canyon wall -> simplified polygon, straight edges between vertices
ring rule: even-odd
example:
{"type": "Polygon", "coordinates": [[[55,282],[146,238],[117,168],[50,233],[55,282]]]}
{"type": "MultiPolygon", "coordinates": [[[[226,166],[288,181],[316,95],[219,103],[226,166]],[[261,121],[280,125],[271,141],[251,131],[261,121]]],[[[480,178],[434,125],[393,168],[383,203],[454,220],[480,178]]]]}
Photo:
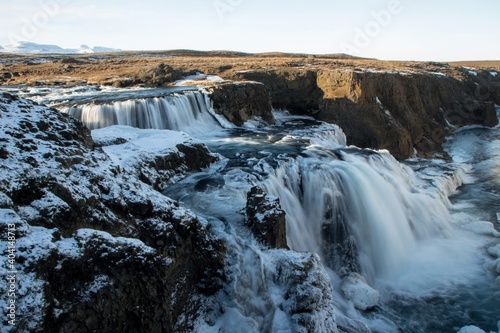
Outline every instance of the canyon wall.
{"type": "Polygon", "coordinates": [[[230,76],[234,79],[258,81],[269,87],[273,108],[286,109],[295,114],[311,115],[320,120],[335,123],[342,127],[347,136],[348,143],[364,148],[387,149],[397,158],[402,159],[413,156],[416,151],[419,157],[446,156],[441,147],[445,137],[458,127],[473,124],[488,126],[495,126],[498,122],[494,105],[500,103],[500,82],[495,75],[486,71],[477,73],[464,70],[452,76],[438,72],[422,71],[418,72],[404,71],[374,71],[358,69],[319,69],[290,68],[286,69],[246,71],[237,72],[230,76]]]}

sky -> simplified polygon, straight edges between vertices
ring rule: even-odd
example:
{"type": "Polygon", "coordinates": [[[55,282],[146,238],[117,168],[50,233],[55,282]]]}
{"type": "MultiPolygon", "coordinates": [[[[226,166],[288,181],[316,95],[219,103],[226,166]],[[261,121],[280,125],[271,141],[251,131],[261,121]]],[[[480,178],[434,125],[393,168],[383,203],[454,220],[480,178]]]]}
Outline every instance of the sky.
{"type": "Polygon", "coordinates": [[[159,50],[182,49],[207,50],[230,50],[248,52],[288,52],[318,54],[347,53],[357,56],[389,60],[455,61],[464,60],[500,60],[500,0],[349,0],[345,1],[325,0],[296,1],[290,0],[140,0],[0,0],[0,45],[10,45],[18,41],[26,41],[44,44],[53,44],[66,48],[78,48],[81,44],[110,47],[125,50],[159,50]]]}

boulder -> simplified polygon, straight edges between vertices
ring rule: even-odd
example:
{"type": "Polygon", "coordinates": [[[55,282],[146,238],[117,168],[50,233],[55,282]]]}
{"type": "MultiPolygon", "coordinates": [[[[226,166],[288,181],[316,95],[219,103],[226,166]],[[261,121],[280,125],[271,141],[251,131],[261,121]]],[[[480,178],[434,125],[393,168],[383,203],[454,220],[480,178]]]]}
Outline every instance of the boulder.
{"type": "Polygon", "coordinates": [[[162,86],[176,81],[181,79],[185,74],[183,71],[174,69],[173,67],[164,63],[160,63],[160,64],[152,68],[146,70],[140,73],[139,74],[136,80],[136,83],[143,83],[149,85],[158,86],[162,86]]]}
{"type": "Polygon", "coordinates": [[[362,276],[356,273],[352,273],[343,279],[341,286],[341,290],[344,294],[347,299],[351,300],[356,308],[360,310],[365,311],[375,308],[379,304],[380,295],[378,291],[370,287],[362,276]]]}
{"type": "Polygon", "coordinates": [[[253,187],[247,195],[246,216],[245,223],[253,232],[258,239],[271,248],[287,248],[286,233],[286,224],[285,213],[281,208],[278,198],[265,194],[261,188],[257,187],[253,187]]]}

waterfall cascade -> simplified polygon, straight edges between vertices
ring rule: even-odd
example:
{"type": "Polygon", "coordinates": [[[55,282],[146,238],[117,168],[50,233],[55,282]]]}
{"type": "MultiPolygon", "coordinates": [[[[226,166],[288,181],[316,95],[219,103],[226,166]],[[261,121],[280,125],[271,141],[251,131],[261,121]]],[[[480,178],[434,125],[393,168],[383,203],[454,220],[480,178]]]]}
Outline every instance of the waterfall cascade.
{"type": "MultiPolygon", "coordinates": [[[[418,240],[445,233],[450,228],[448,210],[444,202],[415,187],[416,180],[415,175],[410,168],[399,163],[389,153],[360,151],[356,153],[317,151],[311,150],[308,157],[300,157],[295,160],[284,163],[264,182],[267,192],[280,198],[281,204],[287,215],[287,234],[289,246],[294,250],[319,252],[331,267],[338,271],[359,271],[369,278],[388,274],[414,249],[418,240]]],[[[450,177],[450,182],[459,180],[450,177]]]]}
{"type": "Polygon", "coordinates": [[[186,132],[192,134],[199,134],[230,126],[229,122],[214,113],[208,94],[198,91],[188,91],[181,94],[174,94],[162,97],[141,98],[98,104],[85,104],[62,108],[62,111],[69,114],[82,121],[89,129],[96,129],[114,125],[124,125],[144,129],[167,129],[186,132]]]}

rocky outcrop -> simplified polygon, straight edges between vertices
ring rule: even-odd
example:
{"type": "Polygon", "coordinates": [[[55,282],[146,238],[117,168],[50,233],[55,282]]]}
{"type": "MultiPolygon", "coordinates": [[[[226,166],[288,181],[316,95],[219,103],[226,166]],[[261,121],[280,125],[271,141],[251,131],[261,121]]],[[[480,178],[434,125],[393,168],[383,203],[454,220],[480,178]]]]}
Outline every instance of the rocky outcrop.
{"type": "Polygon", "coordinates": [[[217,113],[222,115],[232,123],[238,126],[242,125],[247,121],[259,117],[269,123],[274,123],[274,117],[272,114],[272,106],[269,96],[269,92],[264,84],[253,82],[227,82],[206,89],[210,92],[214,108],[217,113]]]}
{"type": "Polygon", "coordinates": [[[420,157],[428,157],[437,154],[444,156],[442,145],[446,136],[450,134],[455,127],[471,124],[494,126],[498,123],[493,102],[499,103],[500,80],[489,73],[470,74],[464,71],[462,77],[454,72],[454,76],[428,71],[374,71],[344,68],[338,69],[313,69],[291,68],[287,69],[242,71],[235,74],[236,78],[262,82],[270,89],[273,107],[287,109],[294,113],[314,115],[317,119],[338,124],[347,135],[348,143],[361,147],[390,150],[393,155],[401,159],[413,156],[415,149],[420,157]]]}
{"type": "Polygon", "coordinates": [[[448,76],[435,74],[409,74],[363,71],[340,72],[332,71],[320,71],[318,75],[318,85],[325,93],[320,105],[320,111],[317,115],[318,119],[336,123],[344,129],[349,142],[361,147],[388,148],[395,157],[402,158],[412,156],[414,148],[422,156],[428,156],[434,153],[442,153],[441,145],[454,126],[461,126],[471,124],[480,124],[493,127],[498,122],[492,103],[477,100],[474,95],[468,94],[463,83],[448,76]]]}
{"type": "Polygon", "coordinates": [[[269,196],[259,187],[253,187],[247,195],[246,216],[245,224],[251,229],[256,237],[264,244],[271,248],[287,248],[286,233],[286,224],[285,213],[281,208],[278,198],[269,196]]]}
{"type": "Polygon", "coordinates": [[[175,69],[168,65],[164,63],[160,63],[160,64],[143,72],[138,75],[137,80],[138,82],[150,85],[157,86],[161,86],[173,82],[182,78],[186,74],[181,71],[175,69]]]}
{"type": "Polygon", "coordinates": [[[271,97],[273,107],[277,109],[286,109],[293,113],[300,114],[304,114],[319,109],[319,103],[322,97],[323,93],[316,83],[317,79],[317,71],[310,69],[286,68],[288,69],[264,70],[252,70],[236,72],[233,78],[239,80],[249,80],[263,83],[269,90],[271,97]]]}
{"type": "Polygon", "coordinates": [[[100,147],[121,167],[125,169],[146,184],[150,185],[158,191],[163,191],[171,182],[190,173],[198,171],[219,160],[219,156],[210,152],[202,142],[192,138],[182,132],[176,132],[168,130],[154,130],[138,129],[126,126],[112,126],[92,131],[92,135],[95,145],[100,147]]]}
{"type": "Polygon", "coordinates": [[[290,316],[291,320],[294,323],[293,332],[306,332],[371,333],[371,330],[364,324],[358,321],[352,320],[344,316],[336,310],[332,296],[332,288],[330,279],[326,273],[321,267],[320,260],[318,256],[314,254],[302,253],[295,253],[294,258],[290,255],[286,257],[281,258],[276,262],[277,270],[276,282],[284,287],[283,293],[286,300],[282,306],[285,312],[290,316]]]}
{"type": "MultiPolygon", "coordinates": [[[[0,230],[5,235],[8,230],[15,234],[15,262],[12,268],[6,260],[0,262],[0,271],[3,277],[9,271],[16,270],[16,331],[100,332],[133,331],[168,332],[189,331],[208,295],[216,294],[226,278],[223,270],[226,250],[224,242],[209,232],[207,224],[193,214],[140,180],[135,173],[110,158],[101,148],[95,147],[89,131],[78,121],[55,110],[6,94],[0,94],[0,162],[2,166],[0,177],[0,230]]],[[[7,322],[7,297],[0,298],[2,312],[2,331],[13,328],[7,322]]],[[[1,242],[0,251],[5,254],[7,242],[1,242]]],[[[2,290],[6,290],[4,281],[0,282],[2,290]]]]}

